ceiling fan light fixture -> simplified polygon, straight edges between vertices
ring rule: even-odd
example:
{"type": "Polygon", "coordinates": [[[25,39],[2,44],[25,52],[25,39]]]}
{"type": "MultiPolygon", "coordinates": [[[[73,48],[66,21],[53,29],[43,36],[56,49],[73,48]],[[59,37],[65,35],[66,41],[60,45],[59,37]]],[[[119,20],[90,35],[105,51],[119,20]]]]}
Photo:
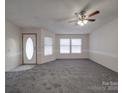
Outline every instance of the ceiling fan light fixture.
{"type": "Polygon", "coordinates": [[[83,23],[86,24],[87,24],[88,20],[83,20],[83,23]]]}
{"type": "Polygon", "coordinates": [[[77,23],[78,25],[83,26],[85,24],[83,22],[79,20],[77,23]]]}

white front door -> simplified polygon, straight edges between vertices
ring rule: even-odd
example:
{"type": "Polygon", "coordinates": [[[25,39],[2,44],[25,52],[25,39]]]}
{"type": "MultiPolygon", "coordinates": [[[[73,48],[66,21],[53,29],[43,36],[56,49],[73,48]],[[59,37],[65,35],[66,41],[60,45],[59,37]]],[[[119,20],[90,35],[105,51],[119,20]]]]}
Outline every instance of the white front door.
{"type": "Polygon", "coordinates": [[[23,41],[23,64],[36,64],[37,62],[36,63],[37,60],[36,58],[37,54],[36,56],[37,51],[36,53],[37,49],[35,48],[37,48],[36,43],[36,34],[30,33],[23,33],[23,37],[22,35],[23,41]]]}

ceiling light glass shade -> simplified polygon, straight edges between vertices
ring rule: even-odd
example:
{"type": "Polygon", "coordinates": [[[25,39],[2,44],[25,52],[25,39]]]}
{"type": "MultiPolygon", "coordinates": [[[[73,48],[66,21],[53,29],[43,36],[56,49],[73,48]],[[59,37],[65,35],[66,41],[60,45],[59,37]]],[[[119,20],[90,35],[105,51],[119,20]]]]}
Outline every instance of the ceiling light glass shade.
{"type": "Polygon", "coordinates": [[[77,23],[78,25],[83,26],[85,24],[83,22],[79,20],[77,23]]]}
{"type": "Polygon", "coordinates": [[[86,23],[89,21],[85,20],[83,22],[84,24],[88,24],[86,23]]]}

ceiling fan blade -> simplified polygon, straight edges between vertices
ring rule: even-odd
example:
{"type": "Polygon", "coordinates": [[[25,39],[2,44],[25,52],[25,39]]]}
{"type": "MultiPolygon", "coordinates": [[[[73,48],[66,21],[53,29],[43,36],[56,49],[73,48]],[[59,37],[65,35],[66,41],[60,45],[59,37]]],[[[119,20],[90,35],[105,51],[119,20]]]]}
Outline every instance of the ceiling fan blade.
{"type": "Polygon", "coordinates": [[[87,20],[91,22],[93,22],[97,19],[85,19],[83,20],[87,20]]]}
{"type": "Polygon", "coordinates": [[[101,12],[97,10],[97,11],[94,12],[89,15],[88,17],[91,17],[100,13],[101,12]]]}

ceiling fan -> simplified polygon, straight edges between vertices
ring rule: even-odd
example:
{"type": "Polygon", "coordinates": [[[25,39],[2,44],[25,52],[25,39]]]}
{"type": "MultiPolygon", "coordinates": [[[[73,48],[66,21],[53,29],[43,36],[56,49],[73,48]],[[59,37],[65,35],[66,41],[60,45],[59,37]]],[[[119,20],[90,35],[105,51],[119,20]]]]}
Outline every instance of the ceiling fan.
{"type": "Polygon", "coordinates": [[[93,12],[88,15],[84,14],[86,13],[86,11],[82,11],[78,13],[75,13],[75,14],[77,18],[76,20],[70,20],[69,23],[75,23],[81,26],[83,26],[83,25],[88,23],[86,22],[95,22],[96,19],[89,18],[96,15],[100,13],[100,12],[101,11],[97,10],[93,12]]]}

